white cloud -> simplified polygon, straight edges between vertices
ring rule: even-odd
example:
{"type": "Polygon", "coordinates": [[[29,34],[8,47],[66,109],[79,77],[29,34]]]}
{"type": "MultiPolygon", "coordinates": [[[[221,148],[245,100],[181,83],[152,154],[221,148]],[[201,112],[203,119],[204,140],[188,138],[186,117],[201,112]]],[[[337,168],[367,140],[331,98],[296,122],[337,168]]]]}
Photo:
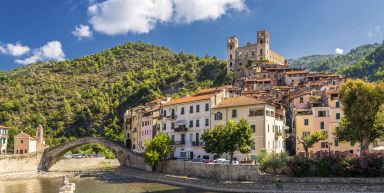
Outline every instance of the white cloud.
{"type": "Polygon", "coordinates": [[[93,4],[88,7],[89,21],[95,31],[109,35],[123,34],[128,33],[148,33],[159,23],[171,22],[188,23],[200,20],[212,20],[217,19],[226,14],[230,10],[235,10],[239,11],[245,9],[245,0],[139,0],[106,0],[102,2],[93,4]]]}
{"type": "Polygon", "coordinates": [[[52,41],[47,43],[43,46],[34,50],[32,55],[26,58],[22,59],[16,59],[15,62],[19,64],[23,64],[24,65],[37,62],[40,61],[62,61],[65,59],[65,55],[62,49],[62,44],[58,41],[52,41]]]}
{"type": "Polygon", "coordinates": [[[10,43],[5,45],[0,45],[0,53],[6,54],[14,56],[20,56],[25,54],[29,52],[30,50],[30,48],[19,43],[13,44],[10,43]]]}
{"type": "Polygon", "coordinates": [[[229,10],[231,9],[240,11],[245,9],[245,5],[243,0],[174,0],[175,10],[175,19],[180,22],[184,22],[189,23],[200,20],[214,20],[219,18],[223,15],[229,10]]]}
{"type": "Polygon", "coordinates": [[[336,54],[343,54],[344,52],[344,50],[340,48],[336,48],[335,51],[336,54]]]}
{"type": "Polygon", "coordinates": [[[76,26],[74,31],[72,31],[72,34],[80,40],[84,38],[91,38],[93,34],[91,30],[90,32],[90,27],[87,25],[78,25],[80,26],[76,26]]]}

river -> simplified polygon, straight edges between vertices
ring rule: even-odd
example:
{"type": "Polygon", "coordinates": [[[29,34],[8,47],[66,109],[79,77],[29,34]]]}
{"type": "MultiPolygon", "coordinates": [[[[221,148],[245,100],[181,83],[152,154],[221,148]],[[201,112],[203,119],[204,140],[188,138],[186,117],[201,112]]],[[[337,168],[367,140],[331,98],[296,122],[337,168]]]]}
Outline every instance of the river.
{"type": "MultiPolygon", "coordinates": [[[[69,178],[70,182],[76,183],[76,189],[75,193],[151,193],[149,192],[158,193],[213,193],[210,192],[199,190],[168,185],[156,183],[146,182],[134,180],[114,180],[110,181],[102,180],[99,178],[88,177],[86,178],[75,177],[73,178],[69,178]]],[[[57,193],[57,187],[61,182],[61,178],[55,178],[53,179],[32,179],[28,180],[6,181],[0,181],[0,193],[57,193]]]]}

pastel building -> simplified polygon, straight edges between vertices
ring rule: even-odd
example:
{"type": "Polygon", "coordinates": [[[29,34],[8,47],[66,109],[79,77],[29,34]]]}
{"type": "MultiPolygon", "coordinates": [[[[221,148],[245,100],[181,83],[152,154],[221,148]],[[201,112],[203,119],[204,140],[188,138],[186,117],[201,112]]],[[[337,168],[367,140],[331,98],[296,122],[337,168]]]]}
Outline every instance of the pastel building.
{"type": "Polygon", "coordinates": [[[269,152],[283,152],[285,148],[284,141],[285,123],[284,110],[279,108],[272,104],[247,96],[235,96],[237,97],[227,98],[212,108],[211,116],[212,124],[211,129],[218,125],[225,125],[229,120],[240,121],[242,118],[248,121],[252,130],[253,136],[253,142],[250,153],[246,155],[239,152],[235,152],[234,156],[238,161],[243,161],[251,159],[255,159],[257,154],[262,150],[266,150],[269,152]]]}
{"type": "Polygon", "coordinates": [[[0,125],[0,154],[5,154],[7,153],[8,137],[8,128],[2,125],[0,125]]]}
{"type": "MultiPolygon", "coordinates": [[[[326,151],[330,150],[336,153],[345,152],[352,154],[359,154],[359,144],[341,143],[333,134],[334,132],[339,125],[339,123],[343,115],[343,113],[339,99],[339,91],[335,89],[323,91],[322,96],[306,93],[292,98],[292,102],[299,101],[299,103],[296,107],[308,107],[306,108],[295,108],[293,112],[294,124],[294,131],[296,139],[305,136],[309,135],[317,131],[323,132],[327,137],[326,139],[315,144],[314,147],[309,149],[310,156],[319,151],[326,151]],[[307,105],[300,106],[300,101],[307,105]]],[[[303,146],[296,140],[296,154],[304,154],[303,146]]]]}
{"type": "Polygon", "coordinates": [[[42,150],[46,147],[45,142],[43,136],[43,128],[40,124],[36,129],[36,136],[34,137],[31,136],[23,132],[23,131],[19,134],[15,136],[14,137],[14,154],[23,154],[37,152],[42,150]]]}
{"type": "Polygon", "coordinates": [[[203,148],[203,141],[201,140],[201,136],[204,132],[204,130],[209,129],[211,125],[210,116],[211,118],[211,108],[222,101],[224,98],[229,96],[229,94],[225,88],[215,88],[213,89],[207,89],[203,90],[196,95],[174,99],[165,104],[161,109],[162,120],[160,122],[161,128],[161,132],[166,133],[172,139],[173,153],[173,157],[185,159],[201,158],[208,159],[213,158],[213,156],[205,152],[203,148]]]}

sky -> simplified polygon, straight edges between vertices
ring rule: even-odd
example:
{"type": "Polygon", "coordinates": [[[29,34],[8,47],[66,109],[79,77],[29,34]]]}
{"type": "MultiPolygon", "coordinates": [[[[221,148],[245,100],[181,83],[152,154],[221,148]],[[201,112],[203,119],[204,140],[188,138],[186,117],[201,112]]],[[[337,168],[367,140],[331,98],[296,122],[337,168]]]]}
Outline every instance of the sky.
{"type": "Polygon", "coordinates": [[[271,49],[288,58],[294,58],[314,54],[344,54],[357,46],[368,43],[380,42],[384,41],[384,0],[378,0],[202,0],[0,0],[0,70],[8,70],[23,66],[38,61],[60,61],[84,56],[102,51],[129,41],[142,41],[167,47],[174,51],[195,54],[201,56],[209,55],[225,59],[226,55],[226,38],[233,35],[238,37],[240,46],[250,42],[254,43],[256,39],[256,32],[263,29],[269,30],[271,37],[270,43],[271,49]]]}

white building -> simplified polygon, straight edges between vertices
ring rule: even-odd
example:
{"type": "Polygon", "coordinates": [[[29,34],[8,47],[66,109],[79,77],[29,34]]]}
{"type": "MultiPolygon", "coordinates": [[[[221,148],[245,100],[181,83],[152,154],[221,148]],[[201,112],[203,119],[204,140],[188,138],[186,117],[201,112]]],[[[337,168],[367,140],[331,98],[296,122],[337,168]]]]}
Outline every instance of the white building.
{"type": "Polygon", "coordinates": [[[0,125],[0,154],[5,154],[7,153],[8,137],[8,128],[4,126],[0,125]]]}
{"type": "Polygon", "coordinates": [[[210,128],[210,122],[211,108],[220,102],[226,97],[228,97],[228,92],[223,88],[218,88],[216,89],[204,90],[196,95],[194,96],[190,96],[174,99],[164,105],[161,110],[161,113],[163,117],[161,123],[161,132],[163,132],[170,136],[173,142],[174,151],[173,152],[173,157],[186,159],[201,158],[209,159],[213,157],[205,152],[202,145],[201,135],[203,134],[205,130],[210,128]]]}

